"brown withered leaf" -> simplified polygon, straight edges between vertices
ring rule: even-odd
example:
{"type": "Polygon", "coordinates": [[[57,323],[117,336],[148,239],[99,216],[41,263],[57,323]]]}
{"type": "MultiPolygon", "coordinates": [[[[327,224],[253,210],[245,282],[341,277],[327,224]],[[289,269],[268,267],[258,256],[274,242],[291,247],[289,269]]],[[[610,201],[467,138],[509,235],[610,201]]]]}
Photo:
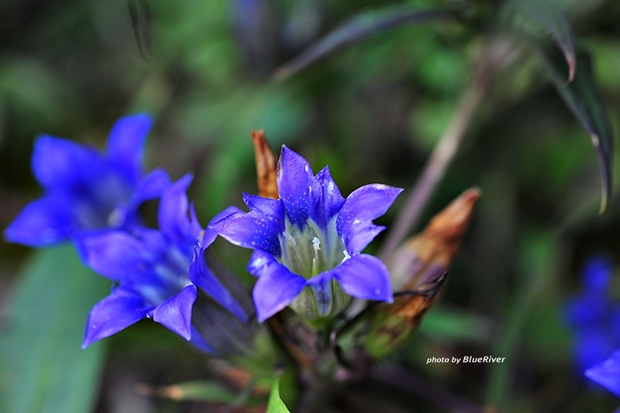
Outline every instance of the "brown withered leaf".
{"type": "Polygon", "coordinates": [[[251,136],[255,151],[256,166],[257,172],[257,182],[259,190],[259,195],[263,197],[277,199],[278,197],[278,191],[276,183],[276,167],[277,161],[275,156],[268,144],[265,138],[264,132],[262,129],[258,131],[251,131],[251,136]]]}
{"type": "Polygon", "coordinates": [[[460,246],[472,218],[475,205],[480,193],[479,189],[469,189],[463,193],[433,218],[423,232],[411,238],[400,247],[387,263],[392,279],[394,291],[409,290],[416,290],[433,281],[447,270],[460,246]]]}
{"type": "Polygon", "coordinates": [[[475,204],[481,193],[475,188],[466,191],[433,218],[425,230],[420,234],[412,238],[399,248],[387,263],[390,273],[395,296],[393,304],[380,304],[375,307],[367,336],[363,342],[369,354],[376,358],[380,358],[401,347],[416,329],[426,311],[431,305],[445,282],[447,270],[459,248],[472,217],[475,204]]]}

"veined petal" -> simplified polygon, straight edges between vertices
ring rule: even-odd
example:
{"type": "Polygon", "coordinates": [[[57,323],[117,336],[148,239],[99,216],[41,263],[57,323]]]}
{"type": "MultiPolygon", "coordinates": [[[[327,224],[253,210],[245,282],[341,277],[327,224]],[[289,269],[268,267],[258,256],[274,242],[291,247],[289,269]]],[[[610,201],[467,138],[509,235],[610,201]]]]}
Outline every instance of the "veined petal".
{"type": "Polygon", "coordinates": [[[290,271],[284,266],[279,263],[269,254],[259,250],[255,250],[251,258],[248,267],[248,271],[254,275],[259,277],[253,291],[253,297],[257,312],[258,321],[262,322],[283,309],[288,306],[303,289],[306,285],[306,280],[290,271]]]}
{"type": "Polygon", "coordinates": [[[393,301],[392,291],[389,277],[389,273],[385,265],[377,258],[373,256],[362,254],[353,257],[345,261],[333,270],[334,277],[340,284],[345,292],[350,295],[362,299],[384,301],[390,303],[393,301]]]}
{"type": "Polygon", "coordinates": [[[191,281],[225,308],[241,320],[245,322],[248,320],[249,316],[242,306],[238,303],[232,295],[221,283],[206,264],[204,256],[204,248],[200,249],[195,249],[193,259],[189,269],[189,277],[191,281]]]}
{"type": "Polygon", "coordinates": [[[111,336],[142,319],[145,318],[147,313],[150,309],[139,295],[127,290],[121,288],[117,288],[107,297],[96,304],[91,310],[88,318],[84,340],[81,348],[84,348],[96,341],[111,336]]]}
{"type": "Polygon", "coordinates": [[[281,252],[278,235],[282,232],[280,223],[276,220],[260,213],[257,211],[250,211],[250,213],[235,213],[211,225],[210,228],[235,245],[247,248],[255,249],[260,249],[266,251],[275,256],[279,256],[281,252]]]}
{"type": "Polygon", "coordinates": [[[313,172],[308,162],[300,155],[283,145],[277,167],[276,176],[279,196],[283,204],[286,215],[292,224],[296,225],[300,228],[304,227],[310,214],[310,193],[313,182],[313,172]]]}
{"type": "Polygon", "coordinates": [[[138,280],[150,271],[149,263],[152,252],[139,240],[124,231],[105,231],[97,233],[89,234],[78,237],[77,246],[83,260],[94,270],[104,276],[116,281],[134,278],[138,280]]]}
{"type": "Polygon", "coordinates": [[[99,153],[92,148],[86,147],[69,140],[43,135],[36,140],[32,160],[32,169],[36,178],[44,188],[61,193],[68,193],[79,183],[87,183],[90,177],[104,169],[104,163],[99,153]]]}
{"type": "Polygon", "coordinates": [[[370,184],[357,189],[348,196],[338,215],[336,223],[337,231],[341,235],[350,254],[356,254],[362,251],[380,230],[376,227],[371,225],[371,221],[383,215],[389,208],[397,197],[402,191],[401,189],[379,184],[370,184]],[[359,236],[365,236],[363,243],[354,239],[359,236]]]}
{"type": "Polygon", "coordinates": [[[330,173],[329,168],[327,166],[318,173],[314,179],[313,189],[311,194],[312,198],[312,208],[310,212],[310,217],[322,228],[326,228],[327,224],[341,209],[345,201],[330,173]]]}
{"type": "Polygon", "coordinates": [[[620,397],[620,350],[614,352],[611,357],[601,363],[596,365],[585,371],[586,377],[603,386],[618,397],[620,397]]]}
{"type": "Polygon", "coordinates": [[[187,188],[192,180],[192,175],[186,175],[164,191],[160,203],[158,217],[159,225],[163,233],[170,237],[174,243],[178,243],[188,240],[196,240],[201,230],[199,223],[194,218],[194,214],[188,217],[188,199],[186,193],[187,188]]]}
{"type": "Polygon", "coordinates": [[[163,325],[187,340],[191,340],[191,324],[192,306],[197,297],[197,290],[195,285],[188,285],[176,295],[167,299],[154,310],[152,316],[153,320],[163,325]]]}
{"type": "Polygon", "coordinates": [[[144,114],[136,114],[138,115],[127,116],[120,119],[114,124],[109,135],[107,146],[108,158],[121,169],[129,181],[137,183],[140,179],[141,173],[141,161],[143,153],[144,140],[151,128],[153,121],[150,115],[144,114]]]}
{"type": "Polygon", "coordinates": [[[34,201],[27,205],[4,232],[5,237],[8,241],[34,247],[38,247],[52,244],[67,241],[76,229],[76,224],[73,212],[69,200],[52,197],[46,197],[41,199],[34,201]]]}

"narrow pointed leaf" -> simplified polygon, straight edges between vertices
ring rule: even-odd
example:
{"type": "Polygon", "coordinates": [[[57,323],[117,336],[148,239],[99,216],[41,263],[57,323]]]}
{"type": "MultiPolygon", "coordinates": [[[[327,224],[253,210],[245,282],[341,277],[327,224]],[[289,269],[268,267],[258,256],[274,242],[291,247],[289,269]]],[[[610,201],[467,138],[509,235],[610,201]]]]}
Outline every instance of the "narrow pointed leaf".
{"type": "Polygon", "coordinates": [[[560,6],[551,0],[511,0],[506,3],[504,7],[506,12],[513,17],[513,26],[529,35],[538,36],[536,32],[542,30],[549,35],[561,50],[568,67],[568,84],[574,80],[576,68],[576,56],[574,38],[570,24],[563,12],[560,6]]]}
{"type": "Polygon", "coordinates": [[[266,412],[267,413],[290,413],[289,409],[286,406],[280,397],[279,388],[279,383],[280,379],[278,378],[273,383],[266,412]]]}
{"type": "Polygon", "coordinates": [[[95,275],[82,265],[72,247],[63,246],[35,252],[19,279],[7,307],[8,313],[5,326],[0,332],[0,411],[15,413],[50,412],[79,413],[92,411],[96,396],[106,342],[97,343],[85,350],[81,348],[87,316],[91,306],[104,296],[109,288],[110,281],[95,275]]]}
{"type": "Polygon", "coordinates": [[[127,0],[132,26],[136,43],[143,58],[147,59],[152,55],[151,40],[150,29],[151,31],[150,16],[150,7],[147,0],[127,0]]]}
{"type": "Polygon", "coordinates": [[[282,80],[299,71],[320,58],[343,46],[357,42],[378,33],[401,26],[426,22],[433,20],[444,19],[453,17],[459,9],[445,9],[423,10],[408,5],[404,6],[388,7],[382,9],[369,11],[358,15],[343,23],[297,57],[278,69],[275,74],[276,79],[282,80]]]}
{"type": "Polygon", "coordinates": [[[604,106],[598,95],[593,77],[591,58],[589,54],[584,52],[578,52],[577,57],[578,69],[573,82],[567,85],[563,80],[562,71],[562,65],[557,57],[551,53],[546,53],[544,57],[548,74],[566,104],[588,134],[596,151],[600,168],[602,189],[600,209],[599,213],[605,213],[612,190],[613,135],[613,131],[604,106]]]}

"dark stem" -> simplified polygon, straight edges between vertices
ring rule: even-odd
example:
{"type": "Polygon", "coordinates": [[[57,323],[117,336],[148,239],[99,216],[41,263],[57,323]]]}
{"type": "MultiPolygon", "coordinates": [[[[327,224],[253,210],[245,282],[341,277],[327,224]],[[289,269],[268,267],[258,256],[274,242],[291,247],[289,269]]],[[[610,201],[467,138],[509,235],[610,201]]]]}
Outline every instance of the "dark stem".
{"type": "Polygon", "coordinates": [[[516,56],[515,45],[501,39],[494,39],[483,51],[480,55],[471,80],[460,100],[457,108],[450,123],[429,157],[420,176],[412,188],[394,224],[390,225],[390,231],[378,255],[385,262],[397,247],[409,233],[412,227],[417,223],[423,210],[458,151],[471,124],[490,88],[496,71],[512,62],[516,56]]]}

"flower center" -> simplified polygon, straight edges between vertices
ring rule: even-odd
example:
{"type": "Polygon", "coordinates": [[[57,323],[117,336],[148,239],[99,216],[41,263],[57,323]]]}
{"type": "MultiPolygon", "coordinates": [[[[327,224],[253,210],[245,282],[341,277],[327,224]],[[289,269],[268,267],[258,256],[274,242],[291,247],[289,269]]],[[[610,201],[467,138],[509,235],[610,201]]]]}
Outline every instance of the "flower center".
{"type": "Polygon", "coordinates": [[[294,273],[298,274],[307,279],[336,267],[349,257],[345,247],[336,230],[335,216],[327,225],[325,229],[320,228],[313,220],[309,219],[303,229],[290,223],[286,218],[285,230],[280,237],[280,243],[282,254],[278,261],[294,273]]]}

